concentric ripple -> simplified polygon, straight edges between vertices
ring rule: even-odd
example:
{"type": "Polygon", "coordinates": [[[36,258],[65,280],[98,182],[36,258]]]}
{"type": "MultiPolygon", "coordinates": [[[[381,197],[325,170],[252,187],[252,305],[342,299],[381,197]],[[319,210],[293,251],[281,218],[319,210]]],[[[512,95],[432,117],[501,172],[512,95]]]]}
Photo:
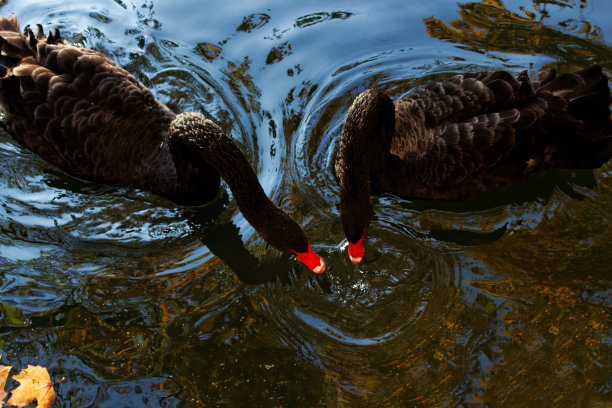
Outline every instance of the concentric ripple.
{"type": "Polygon", "coordinates": [[[59,25],[66,39],[111,55],[174,111],[199,111],[218,123],[246,155],[268,195],[301,224],[315,250],[326,259],[327,272],[315,276],[294,260],[266,245],[241,215],[225,185],[215,201],[197,208],[181,207],[140,190],[112,188],[75,179],[18,146],[0,131],[0,352],[2,364],[47,366],[53,378],[69,378],[57,390],[60,405],[77,407],[260,406],[513,406],[561,406],[604,405],[610,400],[611,300],[610,284],[612,195],[609,164],[596,171],[554,171],[539,179],[460,202],[411,201],[388,195],[373,198],[375,215],[368,229],[365,261],[357,268],[349,261],[339,215],[334,163],[344,119],[356,94],[372,86],[396,99],[420,85],[461,72],[506,69],[533,73],[549,63],[564,71],[599,62],[611,73],[605,17],[611,9],[605,1],[486,1],[462,3],[386,1],[368,3],[315,1],[310,3],[124,0],[71,3],[57,0],[6,0],[0,7],[4,15],[15,13],[23,24],[59,25]]]}

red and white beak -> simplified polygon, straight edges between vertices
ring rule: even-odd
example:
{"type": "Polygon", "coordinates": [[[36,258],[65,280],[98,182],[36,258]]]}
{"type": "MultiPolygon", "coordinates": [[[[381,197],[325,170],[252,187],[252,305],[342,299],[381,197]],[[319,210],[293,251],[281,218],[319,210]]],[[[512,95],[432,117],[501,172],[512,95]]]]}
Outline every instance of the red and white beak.
{"type": "Polygon", "coordinates": [[[363,260],[364,254],[364,236],[362,236],[360,240],[356,243],[351,243],[353,242],[348,241],[348,254],[350,259],[353,264],[359,264],[363,260]]]}
{"type": "Polygon", "coordinates": [[[315,273],[320,274],[324,272],[326,268],[325,263],[322,258],[312,251],[310,243],[308,245],[308,252],[300,253],[294,252],[297,259],[305,265],[312,271],[315,273]]]}

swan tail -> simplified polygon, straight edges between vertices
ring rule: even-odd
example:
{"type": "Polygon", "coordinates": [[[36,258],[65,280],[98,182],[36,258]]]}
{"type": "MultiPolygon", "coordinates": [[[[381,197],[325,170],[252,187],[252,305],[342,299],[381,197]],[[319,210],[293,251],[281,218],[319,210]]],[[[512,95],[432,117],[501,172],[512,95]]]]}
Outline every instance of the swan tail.
{"type": "MultiPolygon", "coordinates": [[[[19,22],[15,16],[0,18],[0,108],[5,113],[0,126],[6,130],[21,144],[35,151],[31,135],[38,135],[45,126],[41,121],[41,113],[36,117],[37,108],[44,104],[48,95],[49,81],[53,73],[43,65],[50,59],[48,53],[56,57],[57,51],[53,53],[54,44],[66,44],[57,30],[45,36],[42,25],[38,25],[36,34],[28,25],[21,33],[19,22]]],[[[42,119],[49,121],[42,110],[42,119]]]]}
{"type": "Polygon", "coordinates": [[[17,18],[13,16],[9,18],[4,17],[0,18],[0,64],[10,69],[18,65],[20,61],[26,58],[36,56],[36,45],[38,41],[29,27],[25,29],[28,36],[24,36],[21,32],[17,18]]]}

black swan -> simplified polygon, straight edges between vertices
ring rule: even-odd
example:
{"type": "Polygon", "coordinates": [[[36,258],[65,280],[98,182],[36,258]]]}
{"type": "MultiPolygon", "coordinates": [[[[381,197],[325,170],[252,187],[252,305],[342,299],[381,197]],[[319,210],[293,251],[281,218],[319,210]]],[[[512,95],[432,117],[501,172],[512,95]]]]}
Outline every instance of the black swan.
{"type": "Polygon", "coordinates": [[[612,157],[612,130],[609,107],[611,100],[607,79],[598,65],[576,72],[557,76],[554,70],[543,71],[539,81],[530,80],[525,71],[516,77],[505,71],[454,76],[446,80],[418,88],[395,102],[377,90],[366,90],[356,97],[345,120],[335,166],[340,188],[340,211],[343,228],[349,244],[348,253],[354,264],[363,259],[363,238],[373,212],[370,195],[389,193],[405,198],[441,200],[460,200],[489,189],[498,188],[542,173],[551,168],[597,168],[612,157]]]}
{"type": "Polygon", "coordinates": [[[313,251],[300,226],[268,199],[247,161],[237,147],[218,126],[198,113],[183,113],[175,115],[130,74],[100,52],[71,45],[56,31],[45,36],[40,24],[36,35],[28,27],[22,35],[17,17],[0,18],[0,104],[4,114],[2,125],[17,142],[63,170],[79,178],[115,186],[128,186],[143,189],[184,205],[201,205],[215,198],[220,186],[220,176],[227,182],[243,215],[266,242],[278,250],[291,252],[312,271],[322,274],[326,264],[313,251]]]}

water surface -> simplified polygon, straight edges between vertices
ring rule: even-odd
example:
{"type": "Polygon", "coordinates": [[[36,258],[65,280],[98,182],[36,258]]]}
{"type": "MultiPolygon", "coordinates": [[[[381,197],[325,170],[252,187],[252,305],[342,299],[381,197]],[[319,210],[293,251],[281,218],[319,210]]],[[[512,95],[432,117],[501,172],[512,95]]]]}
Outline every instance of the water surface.
{"type": "Polygon", "coordinates": [[[331,406],[397,406],[588,407],[612,405],[611,275],[612,271],[612,165],[593,171],[553,171],[542,178],[459,202],[409,201],[386,195],[375,199],[375,217],[369,229],[366,260],[358,269],[348,262],[338,210],[338,189],[332,170],[343,119],[356,93],[375,86],[398,98],[416,86],[460,72],[503,69],[534,74],[548,65],[564,71],[599,63],[612,74],[612,4],[608,0],[488,1],[469,3],[438,0],[423,2],[390,1],[230,2],[111,0],[68,2],[53,0],[3,0],[0,6],[3,15],[17,14],[22,23],[58,27],[73,42],[105,52],[133,74],[174,111],[199,110],[215,120],[237,142],[253,165],[266,192],[299,222],[329,267],[324,276],[315,276],[288,256],[268,247],[241,216],[226,186],[214,202],[199,208],[178,207],[161,198],[137,190],[117,189],[77,180],[13,143],[8,134],[0,133],[0,350],[3,364],[46,366],[55,380],[64,376],[55,407],[331,406]]]}

